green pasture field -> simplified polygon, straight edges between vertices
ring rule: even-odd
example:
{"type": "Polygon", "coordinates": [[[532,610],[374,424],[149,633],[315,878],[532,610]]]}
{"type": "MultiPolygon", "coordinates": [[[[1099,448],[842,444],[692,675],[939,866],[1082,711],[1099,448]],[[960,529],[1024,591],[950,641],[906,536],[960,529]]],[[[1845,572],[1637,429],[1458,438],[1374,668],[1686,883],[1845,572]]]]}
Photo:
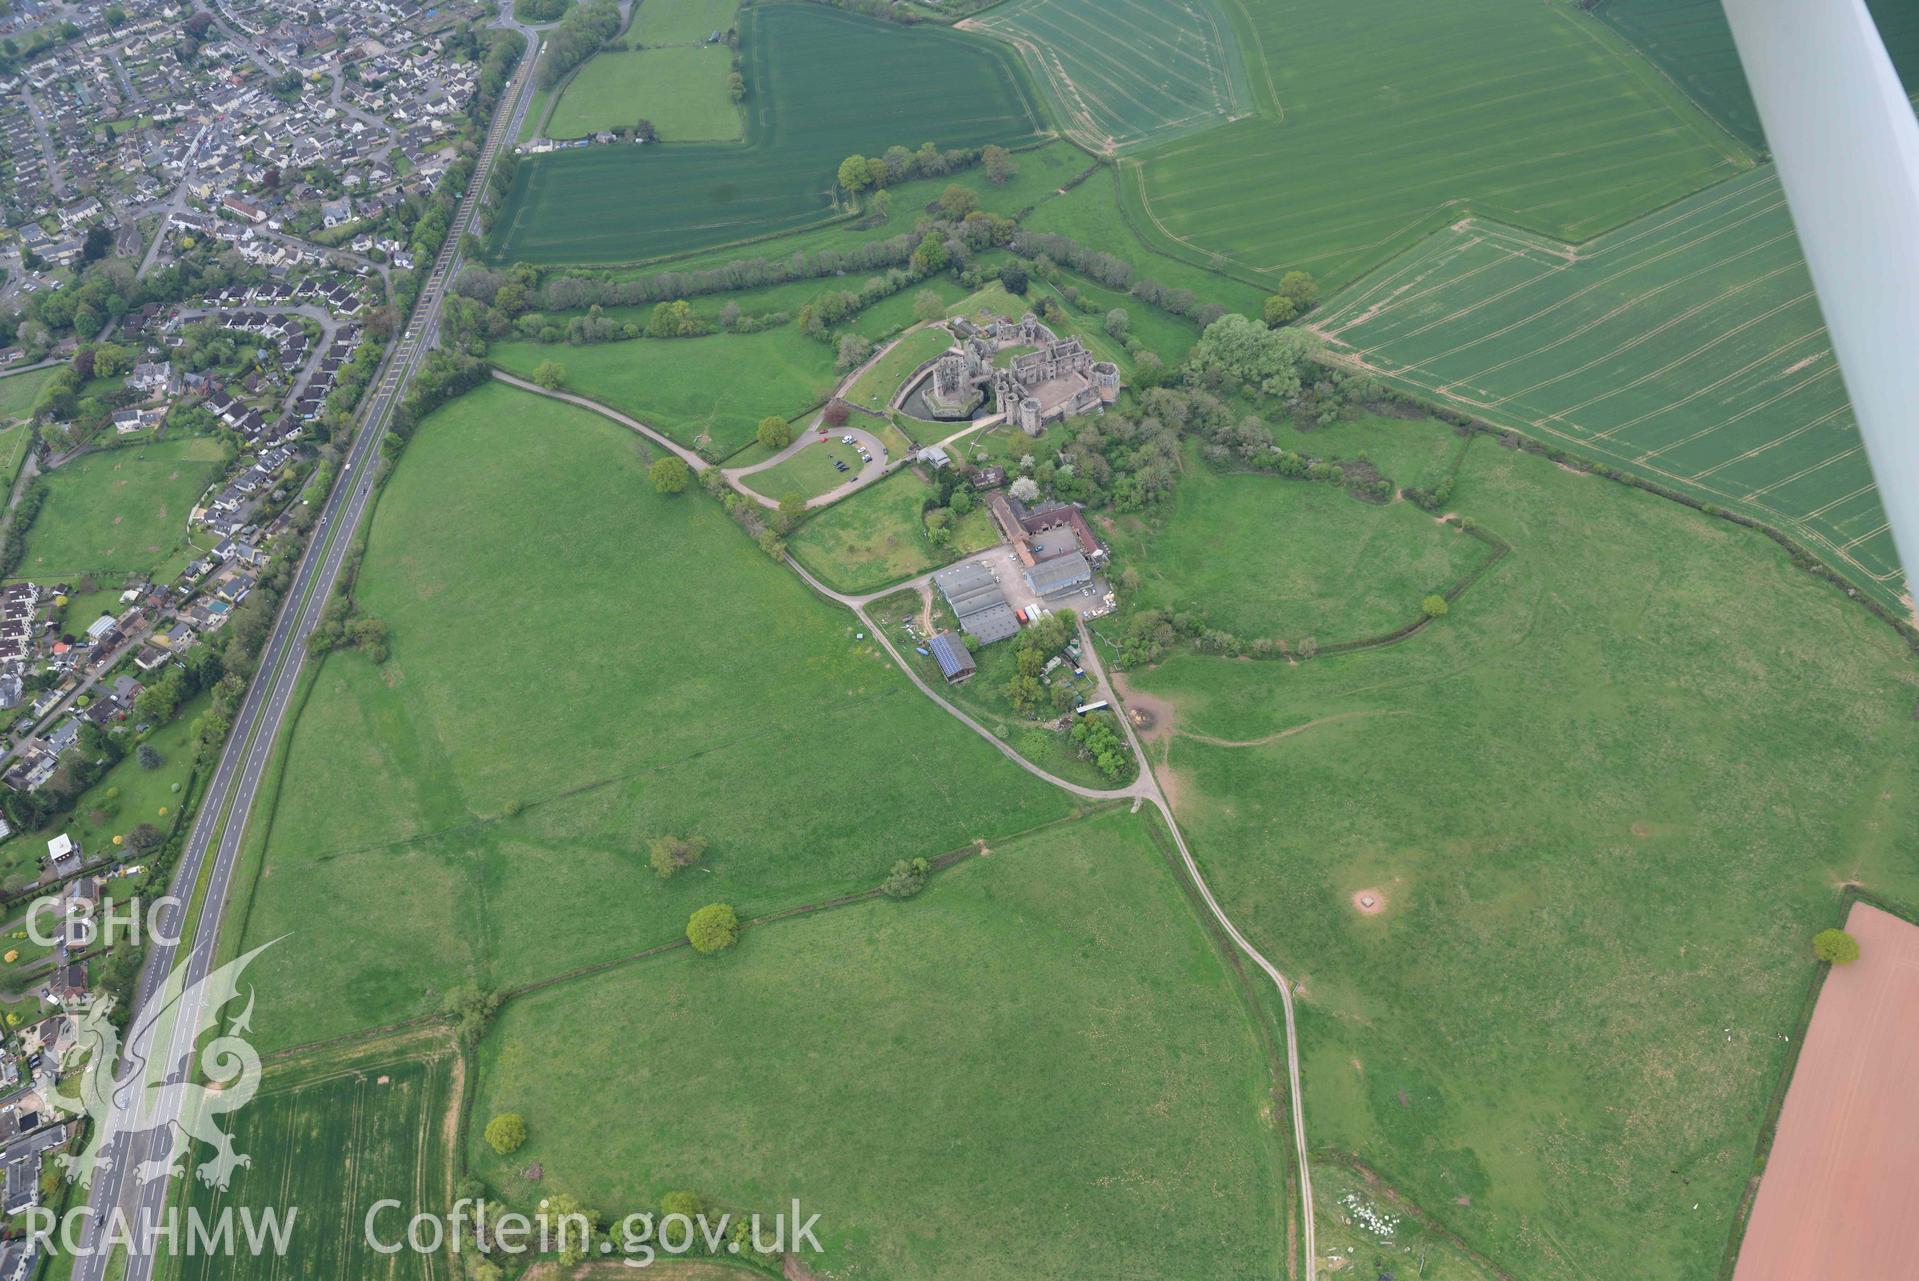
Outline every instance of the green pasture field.
{"type": "Polygon", "coordinates": [[[33,438],[31,425],[21,422],[0,428],[0,486],[5,486],[4,492],[10,493],[12,484],[16,480],[29,452],[33,438]]]}
{"type": "Polygon", "coordinates": [[[984,507],[977,508],[954,524],[952,543],[944,548],[932,548],[926,537],[922,515],[923,504],[936,494],[908,467],[812,516],[788,541],[793,557],[829,587],[848,593],[870,592],[994,546],[1001,539],[984,507]]]}
{"type": "Polygon", "coordinates": [[[507,371],[528,379],[542,362],[552,360],[564,366],[566,388],[634,416],[671,438],[718,460],[751,442],[760,419],[773,414],[791,420],[829,397],[835,381],[832,350],[789,325],[752,334],[717,334],[694,338],[629,340],[589,345],[502,343],[491,346],[487,358],[507,371]]]}
{"type": "Polygon", "coordinates": [[[27,418],[44,386],[58,370],[58,365],[41,369],[0,377],[0,423],[27,418]]]}
{"type": "Polygon", "coordinates": [[[890,420],[901,435],[917,445],[935,444],[944,439],[965,424],[938,422],[913,418],[902,413],[893,413],[890,420]]]}
{"type": "Polygon", "coordinates": [[[131,849],[113,846],[113,837],[125,835],[144,822],[166,833],[176,824],[191,781],[198,729],[194,721],[210,709],[212,696],[209,690],[181,705],[172,721],[154,730],[146,741],[162,756],[162,764],[152,771],[142,768],[131,750],[83,793],[71,812],[57,817],[35,832],[19,835],[0,847],[0,876],[10,886],[13,876],[32,878],[49,839],[65,831],[93,856],[117,855],[130,862],[142,861],[131,849]]]}
{"type": "Polygon", "coordinates": [[[1447,401],[1485,420],[1547,439],[1781,527],[1894,607],[1904,584],[1848,400],[1778,182],[1768,168],[1709,190],[1600,239],[1576,254],[1475,219],[1443,233],[1334,300],[1313,322],[1336,352],[1409,389],[1447,401]]]}
{"type": "Polygon", "coordinates": [[[906,335],[876,361],[848,388],[843,397],[849,404],[880,414],[886,413],[891,401],[914,371],[954,345],[953,335],[940,326],[929,326],[906,335]]]}
{"type": "Polygon", "coordinates": [[[1074,138],[1093,151],[1106,154],[1200,130],[1253,111],[1246,60],[1231,22],[1210,0],[1014,0],[968,22],[968,27],[986,30],[1014,45],[1049,98],[1056,116],[1074,138]]]}
{"type": "MultiPolygon", "coordinates": [[[[1139,571],[1139,588],[1126,594],[1126,607],[1199,613],[1209,624],[1248,641],[1258,638],[1282,640],[1295,650],[1308,637],[1321,646],[1385,634],[1418,619],[1425,596],[1443,591],[1489,559],[1492,549],[1400,498],[1380,506],[1350,497],[1343,488],[1329,484],[1253,473],[1221,474],[1191,450],[1168,511],[1120,518],[1113,542],[1121,563],[1139,571]]],[[[1442,454],[1456,443],[1449,434],[1390,423],[1379,433],[1415,437],[1442,454]]],[[[1314,449],[1311,437],[1281,442],[1293,448],[1314,449]]]]}
{"type": "Polygon", "coordinates": [[[1422,0],[1360,0],[1332,7],[1312,0],[1273,0],[1244,14],[1262,115],[1175,141],[1123,162],[1118,195],[1136,229],[1167,252],[1266,283],[1295,268],[1337,285],[1470,212],[1576,241],[1752,166],[1750,150],[1719,128],[1616,33],[1566,4],[1526,0],[1466,0],[1438,6],[1422,0]]]}
{"type": "Polygon", "coordinates": [[[235,1149],[249,1154],[251,1165],[235,1172],[229,1189],[219,1192],[191,1175],[181,1196],[210,1223],[225,1210],[234,1212],[236,1237],[241,1237],[240,1213],[298,1209],[285,1257],[255,1256],[243,1244],[231,1255],[163,1252],[162,1275],[176,1281],[218,1278],[364,1278],[368,1281],[451,1281],[466,1274],[450,1253],[377,1252],[367,1240],[367,1216],[382,1199],[401,1203],[380,1212],[373,1222],[381,1241],[403,1240],[408,1220],[416,1213],[448,1214],[453,1200],[453,1150],[463,1069],[448,1034],[438,1029],[354,1047],[319,1051],[269,1065],[257,1096],[231,1120],[235,1149]]]}
{"type": "Polygon", "coordinates": [[[836,166],[850,152],[881,153],[888,145],[1016,145],[1039,136],[1040,118],[1020,68],[1005,48],[981,36],[928,25],[909,29],[814,4],[772,3],[749,7],[741,17],[747,118],[746,143],[666,147],[598,146],[527,158],[491,232],[494,258],[542,263],[639,261],[722,245],[819,223],[834,213],[836,166]],[[858,82],[850,87],[839,68],[859,67],[858,82]]]}
{"type": "Polygon", "coordinates": [[[662,142],[703,142],[736,140],[742,136],[741,110],[729,97],[725,83],[732,66],[732,51],[723,45],[639,48],[595,54],[569,81],[546,125],[546,135],[556,139],[580,138],[599,131],[633,126],[640,117],[652,121],[662,142]]]}
{"type": "MultiPolygon", "coordinates": [[[[1757,150],[1765,147],[1765,140],[1720,0],[1603,0],[1593,12],[1620,32],[1736,136],[1757,150]]],[[[1890,53],[1910,92],[1919,82],[1919,9],[1889,0],[1879,0],[1869,5],[1890,53]]]]}
{"type": "Polygon", "coordinates": [[[863,465],[853,447],[840,444],[837,437],[831,437],[828,444],[819,443],[816,436],[809,433],[807,445],[786,461],[776,466],[742,477],[740,483],[765,496],[778,500],[793,492],[810,499],[855,478],[863,465]],[[835,458],[846,463],[850,471],[841,474],[832,465],[835,458]]]}
{"type": "MultiPolygon", "coordinates": [[[[1078,290],[1082,303],[1093,306],[1090,312],[1076,312],[1066,301],[1064,291],[1045,281],[1033,281],[1032,291],[1035,296],[1052,293],[1073,317],[1072,327],[1084,337],[1095,336],[1105,340],[1104,322],[1106,314],[1116,308],[1127,312],[1129,332],[1159,357],[1164,367],[1173,368],[1183,363],[1200,334],[1200,328],[1194,323],[1147,305],[1124,293],[1108,289],[1068,272],[1065,283],[1078,290]]],[[[1112,354],[1126,372],[1132,370],[1137,362],[1120,344],[1114,344],[1112,354]]]]}
{"type": "Polygon", "coordinates": [[[379,500],[355,596],[392,628],[392,657],[381,667],[348,650],[326,658],[292,728],[283,773],[254,820],[265,841],[261,868],[228,930],[247,945],[293,933],[257,963],[262,1049],[296,1045],[437,1010],[446,990],[465,982],[504,990],[680,938],[689,912],[718,898],[754,914],[877,884],[895,858],[942,852],[1061,817],[1071,798],[1018,770],[917,692],[847,611],[823,602],[785,566],[770,559],[702,492],[658,496],[645,476],[653,447],[598,414],[493,383],[435,412],[415,436],[379,500]],[[710,846],[700,866],[664,882],[647,866],[647,842],[663,834],[702,836],[710,846]]]}
{"type": "Polygon", "coordinates": [[[19,574],[47,582],[86,575],[150,572],[187,547],[187,517],[194,504],[224,465],[220,442],[210,437],[187,437],[134,447],[108,449],[84,455],[43,477],[50,493],[28,533],[26,553],[19,574]]]}
{"type": "Polygon", "coordinates": [[[878,899],[746,930],[734,952],[706,959],[685,950],[510,1002],[483,1043],[467,1150],[475,1171],[515,1204],[563,1192],[611,1216],[655,1206],[667,1190],[692,1189],[710,1204],[769,1212],[796,1197],[820,1218],[820,1275],[993,1281],[1088,1274],[1088,1259],[1123,1260],[1130,1276],[1286,1277],[1286,1142],[1266,1044],[1143,817],[1118,809],[1010,840],[940,874],[909,903],[878,899]],[[478,1136],[487,1118],[509,1110],[526,1116],[527,1144],[503,1161],[478,1136]],[[533,1161],[544,1171],[538,1184],[517,1177],[533,1161]]]}
{"type": "MultiPolygon", "coordinates": [[[[804,305],[830,291],[839,291],[862,281],[850,279],[800,280],[758,289],[701,295],[686,300],[690,308],[717,328],[720,314],[729,303],[737,305],[745,316],[783,311],[794,317],[804,305]]],[[[921,281],[866,308],[844,325],[842,331],[859,334],[877,343],[915,324],[913,310],[918,293],[931,291],[947,306],[964,297],[967,291],[950,275],[942,275],[921,281]]],[[[652,310],[652,304],[608,306],[602,309],[605,315],[644,326],[652,310]]],[[[571,313],[556,312],[547,314],[562,325],[571,313]]]]}
{"type": "Polygon", "coordinates": [[[702,42],[715,31],[723,33],[735,25],[738,0],[645,0],[637,8],[628,34],[636,43],[649,48],[666,45],[693,45],[702,42]]]}
{"type": "Polygon", "coordinates": [[[1919,837],[1919,665],[1895,632],[1828,583],[1797,569],[1769,538],[1655,496],[1480,439],[1467,452],[1450,505],[1515,545],[1448,616],[1402,644],[1296,664],[1178,655],[1129,679],[1166,703],[1173,734],[1147,744],[1175,785],[1179,817],[1208,881],[1235,923],[1299,986],[1308,1126],[1316,1147],[1352,1154],[1510,1276],[1552,1281],[1631,1276],[1656,1281],[1715,1276],[1751,1175],[1768,1101],[1792,1050],[1815,965],[1807,940],[1835,920],[1848,882],[1912,903],[1919,877],[1909,852],[1919,837]],[[1384,906],[1361,916],[1354,896],[1371,889],[1384,906]]]}
{"type": "MultiPolygon", "coordinates": [[[[1268,290],[1225,276],[1166,253],[1143,240],[1120,210],[1117,184],[1122,171],[1106,165],[1082,183],[1039,204],[1022,225],[1033,230],[1068,236],[1091,248],[1106,252],[1131,264],[1140,279],[1156,280],[1170,287],[1188,289],[1207,301],[1213,301],[1243,314],[1257,316],[1268,290]]],[[[1128,310],[1144,310],[1138,303],[1128,310]]]]}

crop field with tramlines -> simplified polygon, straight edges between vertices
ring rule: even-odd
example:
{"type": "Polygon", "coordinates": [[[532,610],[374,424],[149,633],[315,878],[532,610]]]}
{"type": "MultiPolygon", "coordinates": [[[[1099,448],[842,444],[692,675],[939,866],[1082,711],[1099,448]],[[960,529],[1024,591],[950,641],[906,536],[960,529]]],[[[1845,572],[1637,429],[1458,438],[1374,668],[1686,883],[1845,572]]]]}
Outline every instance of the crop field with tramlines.
{"type": "Polygon", "coordinates": [[[1576,250],[1475,218],[1462,221],[1335,299],[1314,323],[1335,354],[1495,423],[1551,440],[1779,526],[1802,540],[1888,603],[1897,602],[1903,583],[1848,400],[1779,185],[1769,169],[1709,190],[1576,250]]]}
{"type": "Polygon", "coordinates": [[[1015,0],[963,25],[990,32],[1015,46],[1049,95],[1064,129],[1094,150],[1110,152],[1206,127],[1251,112],[1244,59],[1230,21],[1207,0],[1015,0]]]}
{"type": "MultiPolygon", "coordinates": [[[[1721,0],[1605,0],[1594,11],[1596,16],[1618,30],[1736,135],[1756,147],[1765,145],[1760,123],[1743,74],[1721,0]]],[[[1910,90],[1919,85],[1919,7],[1906,0],[1873,0],[1869,7],[1896,66],[1910,90]]]]}
{"type": "Polygon", "coordinates": [[[464,1273],[457,1260],[442,1252],[379,1252],[367,1239],[367,1218],[381,1200],[394,1203],[375,1220],[382,1241],[397,1239],[414,1213],[446,1213],[452,1201],[452,1157],[464,1071],[450,1036],[438,1029],[421,1029],[404,1035],[315,1051],[269,1065],[257,1098],[234,1119],[234,1145],[251,1159],[222,1191],[195,1177],[186,1178],[181,1196],[208,1221],[224,1211],[256,1215],[272,1212],[292,1221],[283,1258],[242,1248],[231,1254],[176,1254],[162,1262],[160,1275],[171,1281],[244,1278],[248,1281],[294,1281],[351,1276],[358,1281],[447,1281],[464,1273]]]}
{"type": "Polygon", "coordinates": [[[1118,190],[1131,223],[1155,247],[1199,265],[1270,283],[1288,269],[1309,270],[1327,284],[1343,284],[1470,211],[1569,239],[1587,239],[1752,164],[1750,150],[1715,124],[1615,32],[1565,4],[1526,0],[1342,0],[1264,0],[1241,16],[1260,114],[1127,157],[1118,190]]]}

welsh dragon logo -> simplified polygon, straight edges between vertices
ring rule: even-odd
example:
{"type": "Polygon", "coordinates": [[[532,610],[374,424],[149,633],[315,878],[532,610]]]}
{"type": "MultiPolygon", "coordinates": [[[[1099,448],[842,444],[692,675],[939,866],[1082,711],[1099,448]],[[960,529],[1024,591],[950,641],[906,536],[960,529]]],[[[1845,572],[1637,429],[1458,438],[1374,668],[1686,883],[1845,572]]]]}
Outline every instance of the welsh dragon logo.
{"type": "Polygon", "coordinates": [[[42,1093],[51,1107],[67,1116],[86,1115],[93,1123],[85,1149],[57,1157],[68,1180],[89,1187],[96,1173],[113,1166],[115,1141],[165,1127],[171,1139],[165,1151],[134,1166],[139,1183],[182,1174],[193,1139],[212,1147],[215,1155],[198,1163],[197,1174],[207,1185],[226,1190],[235,1170],[252,1164],[249,1155],[237,1152],[217,1118],[240,1109],[256,1095],[261,1075],[261,1060],[247,1039],[255,998],[249,985],[244,1007],[221,1028],[225,1007],[239,998],[241,974],[271,942],[230,961],[189,986],[186,966],[175,966],[162,989],[142,1008],[130,1027],[123,1065],[119,1035],[109,1018],[113,998],[103,998],[73,1009],[78,1040],[67,1061],[84,1060],[79,1068],[58,1081],[42,1080],[42,1093]],[[195,1055],[206,1085],[192,1080],[195,1055]],[[220,1034],[195,1050],[204,1034],[218,1030],[220,1034]]]}

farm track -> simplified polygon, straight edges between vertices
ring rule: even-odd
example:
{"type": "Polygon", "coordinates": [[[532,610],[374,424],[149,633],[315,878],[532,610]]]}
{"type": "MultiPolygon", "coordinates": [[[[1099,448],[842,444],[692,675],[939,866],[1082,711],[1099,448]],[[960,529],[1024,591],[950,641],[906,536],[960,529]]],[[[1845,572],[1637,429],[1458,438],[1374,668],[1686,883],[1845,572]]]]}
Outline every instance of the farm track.
{"type": "MultiPolygon", "coordinates": [[[[974,718],[936,692],[904,658],[884,629],[876,627],[865,611],[866,604],[931,578],[930,574],[866,594],[844,594],[827,587],[789,555],[786,564],[820,596],[853,612],[907,678],[920,692],[1019,767],[1062,790],[1092,801],[1129,800],[1155,806],[1170,833],[1189,882],[1224,935],[1266,975],[1280,994],[1286,1033],[1286,1061],[1296,1163],[1300,1178],[1306,1281],[1316,1281],[1316,1246],[1310,1169],[1299,1068],[1298,1038],[1292,989],[1284,974],[1256,948],[1225,913],[1200,870],[1128,716],[1117,716],[1140,768],[1135,782],[1119,789],[1096,789],[1067,781],[1026,760],[974,718]]],[[[631,430],[637,430],[685,457],[689,452],[629,416],[581,396],[549,390],[495,373],[497,377],[527,390],[591,410],[631,430]]],[[[1122,703],[1099,659],[1091,637],[1082,623],[1080,633],[1085,662],[1096,678],[1101,696],[1118,706],[1122,703]]]]}

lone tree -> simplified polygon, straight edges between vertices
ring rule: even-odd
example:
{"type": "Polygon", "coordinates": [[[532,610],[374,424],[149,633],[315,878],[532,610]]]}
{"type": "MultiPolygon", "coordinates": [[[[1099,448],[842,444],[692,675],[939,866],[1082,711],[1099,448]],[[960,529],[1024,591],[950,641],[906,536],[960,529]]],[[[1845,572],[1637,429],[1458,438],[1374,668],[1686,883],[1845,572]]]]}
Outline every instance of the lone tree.
{"type": "Polygon", "coordinates": [[[872,184],[871,169],[865,157],[856,154],[849,156],[842,161],[838,169],[837,178],[840,186],[850,194],[856,195],[865,190],[872,184]]]}
{"type": "Polygon", "coordinates": [[[562,386],[566,378],[566,371],[563,365],[551,360],[544,360],[534,370],[534,381],[541,386],[551,390],[562,386]]]}
{"type": "Polygon", "coordinates": [[[807,499],[800,493],[796,491],[784,494],[779,500],[777,509],[770,525],[779,534],[783,536],[797,527],[803,518],[807,509],[807,499]]]}
{"type": "Polygon", "coordinates": [[[949,261],[949,255],[943,242],[937,236],[928,233],[913,252],[909,261],[912,268],[919,276],[932,275],[944,269],[949,261]]]}
{"type": "Polygon", "coordinates": [[[1017,166],[1007,149],[997,145],[988,145],[981,150],[981,161],[990,182],[995,186],[1003,185],[1017,173],[1017,166]]]}
{"type": "Polygon", "coordinates": [[[947,186],[938,200],[938,207],[948,218],[957,221],[962,219],[979,208],[979,199],[976,193],[965,187],[955,183],[947,186]]]}
{"type": "Polygon", "coordinates": [[[1029,286],[1029,274],[1023,265],[1016,261],[1007,263],[1001,270],[1000,279],[1003,286],[1009,293],[1022,296],[1027,293],[1029,286]]]}
{"type": "Polygon", "coordinates": [[[1435,619],[1447,615],[1449,608],[1448,603],[1443,596],[1435,593],[1426,596],[1422,602],[1422,611],[1426,617],[1435,619]]]}
{"type": "Polygon", "coordinates": [[[655,125],[648,118],[640,118],[637,122],[634,130],[635,136],[641,143],[653,143],[658,141],[658,134],[655,125]]]}
{"type": "Polygon", "coordinates": [[[651,866],[661,879],[669,879],[680,870],[699,862],[707,845],[703,838],[693,837],[662,836],[651,841],[649,860],[651,866]]]}
{"type": "Polygon", "coordinates": [[[137,761],[141,768],[148,770],[158,769],[164,762],[162,757],[153,747],[146,743],[141,743],[136,750],[137,761]]]}
{"type": "Polygon", "coordinates": [[[902,859],[895,862],[881,888],[886,896],[896,899],[903,899],[911,897],[923,889],[930,875],[930,864],[924,857],[917,857],[910,860],[902,859]]]}
{"type": "Polygon", "coordinates": [[[666,456],[655,461],[649,468],[648,475],[657,492],[664,494],[679,494],[687,488],[690,476],[690,470],[687,464],[678,457],[666,456]]]}
{"type": "Polygon", "coordinates": [[[779,449],[789,445],[794,437],[791,425],[785,420],[777,416],[770,415],[761,419],[758,425],[756,435],[759,445],[769,449],[779,449]]]}
{"type": "Polygon", "coordinates": [[[697,1193],[689,1190],[669,1191],[662,1196],[660,1204],[660,1215],[662,1219],[677,1215],[691,1220],[699,1217],[704,1209],[704,1203],[697,1193]]]}
{"type": "Polygon", "coordinates": [[[500,1155],[508,1155],[520,1148],[526,1140],[527,1130],[523,1117],[517,1113],[500,1114],[490,1120],[484,1129],[484,1139],[500,1155]]]}
{"type": "Polygon", "coordinates": [[[1830,928],[1819,932],[1813,938],[1813,950],[1818,959],[1832,965],[1849,965],[1860,957],[1860,948],[1856,939],[1845,930],[1837,928],[1830,928]]]}
{"type": "Polygon", "coordinates": [[[843,400],[835,399],[828,403],[823,413],[823,419],[827,426],[836,428],[844,426],[850,420],[850,408],[843,400]]]}
{"type": "Polygon", "coordinates": [[[715,903],[698,909],[691,915],[686,930],[687,937],[693,949],[703,955],[711,955],[729,948],[737,941],[740,925],[735,911],[729,903],[715,903]]]}

